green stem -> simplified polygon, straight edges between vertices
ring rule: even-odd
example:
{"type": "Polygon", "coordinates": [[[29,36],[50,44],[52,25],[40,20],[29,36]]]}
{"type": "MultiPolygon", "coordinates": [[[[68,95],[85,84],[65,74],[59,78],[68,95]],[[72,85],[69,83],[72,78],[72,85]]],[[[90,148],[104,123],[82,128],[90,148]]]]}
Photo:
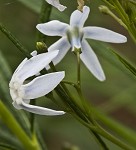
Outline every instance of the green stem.
{"type": "Polygon", "coordinates": [[[110,134],[106,131],[100,127],[99,126],[95,127],[97,126],[93,126],[87,123],[81,119],[80,120],[79,116],[72,115],[76,118],[76,119],[89,129],[92,131],[93,131],[99,134],[110,141],[117,145],[125,150],[134,150],[134,149],[126,144],[115,137],[110,134]]]}
{"type": "Polygon", "coordinates": [[[62,83],[72,85],[70,86],[76,87],[77,86],[74,82],[63,80],[62,83]]]}
{"type": "Polygon", "coordinates": [[[125,140],[134,145],[135,147],[136,145],[136,134],[133,130],[129,129],[126,127],[122,125],[114,120],[110,118],[104,114],[100,112],[95,109],[92,111],[94,112],[94,116],[99,120],[104,123],[107,127],[117,134],[125,140]]]}
{"type": "MultiPolygon", "coordinates": [[[[90,126],[90,124],[88,124],[90,119],[90,117],[86,116],[86,111],[82,109],[79,105],[77,106],[78,105],[74,102],[76,102],[71,94],[64,84],[65,83],[61,83],[61,86],[58,86],[56,89],[57,94],[58,94],[64,103],[72,110],[72,115],[75,112],[78,117],[82,119],[79,120],[84,120],[81,122],[92,131],[94,131],[92,132],[96,134],[98,133],[106,138],[116,144],[122,148],[124,148],[126,150],[131,150],[131,148],[129,148],[129,146],[125,144],[113,136],[106,132],[103,131],[105,130],[100,130],[100,128],[93,126],[95,127],[90,126]],[[63,86],[63,90],[62,88],[63,86]],[[97,130],[98,128],[98,132],[97,130]]],[[[95,136],[98,139],[96,140],[100,140],[100,139],[102,140],[98,142],[103,146],[104,150],[108,150],[107,146],[106,145],[102,139],[100,137],[99,139],[95,136]]],[[[55,70],[56,71],[55,67],[52,62],[52,64],[50,66],[53,71],[55,70]]]]}
{"type": "Polygon", "coordinates": [[[79,89],[81,86],[81,77],[80,73],[81,75],[80,70],[80,53],[78,49],[76,53],[77,57],[77,85],[79,89]]]}
{"type": "Polygon", "coordinates": [[[129,2],[134,3],[132,4],[136,5],[136,1],[133,0],[129,0],[129,2]]]}
{"type": "MultiPolygon", "coordinates": [[[[77,91],[81,100],[84,107],[84,110],[86,115],[90,122],[87,122],[90,124],[91,122],[94,126],[98,127],[95,125],[97,125],[95,119],[94,121],[93,111],[90,111],[90,110],[84,98],[80,87],[78,90],[77,88],[77,91]]],[[[94,136],[97,142],[103,149],[104,150],[109,150],[109,149],[106,144],[103,140],[97,133],[97,132],[94,131],[90,129],[90,134],[91,132],[94,136]]]]}
{"type": "Polygon", "coordinates": [[[123,142],[119,140],[119,139],[108,133],[108,132],[101,128],[97,128],[96,132],[98,133],[110,141],[117,145],[125,150],[133,150],[135,149],[129,146],[123,142]]]}
{"type": "Polygon", "coordinates": [[[0,142],[0,148],[3,148],[7,150],[18,150],[16,148],[10,145],[3,143],[0,142]]]}
{"type": "Polygon", "coordinates": [[[23,130],[19,124],[16,120],[12,115],[11,113],[5,106],[0,99],[0,115],[2,120],[7,126],[18,138],[25,148],[25,150],[41,150],[40,145],[39,145],[35,135],[34,133],[31,140],[23,130]]]}
{"type": "MultiPolygon", "coordinates": [[[[30,113],[30,126],[31,124],[30,129],[32,134],[36,131],[34,130],[35,128],[34,129],[35,123],[35,114],[34,113],[30,113]]],[[[34,99],[30,101],[31,106],[32,105],[36,105],[36,101],[34,99]]]]}
{"type": "Polygon", "coordinates": [[[107,2],[106,0],[103,0],[107,5],[110,6],[111,8],[113,8],[111,5],[114,5],[114,8],[115,8],[116,12],[120,15],[121,20],[118,19],[116,17],[111,14],[110,15],[112,15],[112,17],[119,22],[118,22],[121,23],[121,25],[123,25],[126,28],[125,26],[127,26],[127,30],[129,33],[132,39],[136,43],[136,29],[133,22],[130,20],[129,16],[126,13],[121,5],[118,0],[115,0],[110,2],[107,2]],[[125,24],[125,26],[122,24],[121,20],[123,21],[124,24],[125,24]],[[112,4],[110,5],[110,4],[112,4]]]}
{"type": "Polygon", "coordinates": [[[129,17],[128,16],[125,12],[118,0],[114,0],[115,7],[118,11],[125,23],[126,25],[129,21],[129,17]]]}
{"type": "MultiPolygon", "coordinates": [[[[45,0],[42,0],[42,3],[40,15],[38,23],[48,22],[49,20],[52,9],[52,6],[50,4],[46,3],[45,4],[45,0]]],[[[46,42],[46,36],[42,34],[42,33],[38,31],[37,34],[37,39],[35,40],[39,41],[43,41],[46,42]]]]}
{"type": "Polygon", "coordinates": [[[129,17],[124,10],[118,0],[114,0],[114,3],[116,7],[117,12],[118,12],[124,21],[124,22],[128,28],[128,31],[131,37],[136,44],[136,30],[133,23],[130,21],[129,17]]]}
{"type": "Polygon", "coordinates": [[[124,24],[122,20],[115,15],[108,7],[101,5],[99,8],[101,12],[111,16],[113,18],[122,26],[126,29],[128,30],[127,26],[124,24]]]}
{"type": "Polygon", "coordinates": [[[8,38],[11,42],[12,41],[13,44],[24,54],[27,58],[31,58],[31,56],[27,49],[25,49],[23,45],[12,35],[10,31],[9,32],[7,28],[6,30],[6,28],[1,22],[0,25],[0,31],[4,33],[8,38]]]}

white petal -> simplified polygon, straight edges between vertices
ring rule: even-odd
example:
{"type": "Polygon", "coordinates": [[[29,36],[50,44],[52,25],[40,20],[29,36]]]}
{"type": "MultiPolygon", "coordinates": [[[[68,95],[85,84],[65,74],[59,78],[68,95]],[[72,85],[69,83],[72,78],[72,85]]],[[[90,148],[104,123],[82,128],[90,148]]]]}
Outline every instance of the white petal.
{"type": "Polygon", "coordinates": [[[53,116],[56,115],[62,115],[66,113],[63,111],[58,111],[46,108],[40,107],[41,106],[36,106],[28,104],[27,104],[22,101],[22,104],[20,106],[21,108],[29,112],[41,115],[53,116]]]}
{"type": "Polygon", "coordinates": [[[39,53],[35,50],[32,52],[31,53],[32,56],[35,56],[39,53]]]}
{"type": "MultiPolygon", "coordinates": [[[[25,58],[16,69],[13,74],[12,77],[14,77],[14,73],[15,75],[18,71],[19,70],[21,69],[23,65],[27,62],[28,58],[25,58]]],[[[37,55],[37,51],[36,50],[31,53],[32,56],[36,56],[37,55]]]]}
{"type": "Polygon", "coordinates": [[[95,77],[101,81],[104,81],[105,80],[105,76],[100,64],[98,59],[96,55],[93,51],[92,49],[86,40],[83,40],[82,45],[82,54],[81,52],[80,57],[83,62],[89,70],[95,77]]]}
{"type": "Polygon", "coordinates": [[[21,82],[22,82],[29,77],[30,77],[38,73],[51,62],[54,57],[56,57],[59,51],[57,49],[56,51],[45,53],[40,54],[35,56],[28,60],[23,63],[23,65],[21,65],[17,71],[15,75],[16,75],[16,76],[20,81],[21,82]]]}
{"type": "MultiPolygon", "coordinates": [[[[28,59],[26,57],[19,65],[14,72],[10,81],[9,86],[10,87],[12,87],[13,81],[14,83],[16,79],[16,75],[19,70],[21,70],[22,66],[26,63],[28,59]]],[[[11,95],[12,95],[12,94],[11,93],[11,95]]]]}
{"type": "Polygon", "coordinates": [[[39,77],[37,77],[29,83],[25,85],[23,85],[24,91],[25,91],[23,99],[32,99],[40,97],[45,95],[52,91],[61,81],[64,77],[65,75],[64,71],[60,72],[57,72],[44,75],[43,75],[39,77]]]}
{"type": "Polygon", "coordinates": [[[63,11],[67,8],[67,7],[60,4],[59,0],[46,0],[47,2],[58,9],[58,10],[63,11]]]}
{"type": "Polygon", "coordinates": [[[127,41],[127,38],[124,36],[120,34],[104,28],[98,27],[84,27],[83,30],[84,34],[84,38],[94,39],[97,40],[106,42],[117,43],[123,43],[127,41]]]}
{"type": "MultiPolygon", "coordinates": [[[[50,46],[48,49],[49,52],[54,51],[54,50],[59,49],[59,52],[57,56],[52,60],[54,64],[55,65],[59,63],[63,58],[66,54],[70,48],[71,46],[68,41],[66,37],[62,37],[62,38],[50,46]]],[[[51,67],[48,66],[45,68],[49,69],[51,67]]]]}
{"type": "Polygon", "coordinates": [[[47,23],[39,24],[35,27],[40,31],[40,32],[46,35],[53,36],[61,36],[65,35],[69,26],[68,24],[60,22],[61,21],[54,20],[47,23]]]}
{"type": "Polygon", "coordinates": [[[83,27],[83,26],[85,22],[88,17],[90,10],[90,8],[86,6],[83,7],[83,12],[79,11],[80,10],[76,10],[71,14],[70,21],[70,25],[73,26],[83,27]]]}

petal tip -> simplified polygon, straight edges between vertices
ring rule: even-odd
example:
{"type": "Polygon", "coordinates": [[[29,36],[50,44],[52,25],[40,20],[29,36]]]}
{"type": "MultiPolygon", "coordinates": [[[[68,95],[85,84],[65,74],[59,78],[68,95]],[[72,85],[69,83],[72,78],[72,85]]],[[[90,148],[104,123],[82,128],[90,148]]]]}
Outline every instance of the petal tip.
{"type": "Polygon", "coordinates": [[[57,111],[53,114],[51,115],[53,116],[63,115],[67,112],[62,111],[57,111]]]}
{"type": "Polygon", "coordinates": [[[116,43],[126,43],[127,41],[127,37],[123,35],[119,34],[121,36],[119,37],[118,38],[118,42],[116,43]]]}
{"type": "Polygon", "coordinates": [[[104,76],[98,79],[98,80],[102,82],[104,82],[106,79],[106,77],[104,76]]]}
{"type": "Polygon", "coordinates": [[[42,24],[37,24],[36,27],[38,30],[42,27],[42,24]]]}
{"type": "Polygon", "coordinates": [[[62,12],[63,11],[68,7],[62,5],[58,7],[58,10],[62,12]]]}
{"type": "Polygon", "coordinates": [[[122,41],[123,41],[123,43],[127,42],[127,37],[125,35],[122,41]]]}

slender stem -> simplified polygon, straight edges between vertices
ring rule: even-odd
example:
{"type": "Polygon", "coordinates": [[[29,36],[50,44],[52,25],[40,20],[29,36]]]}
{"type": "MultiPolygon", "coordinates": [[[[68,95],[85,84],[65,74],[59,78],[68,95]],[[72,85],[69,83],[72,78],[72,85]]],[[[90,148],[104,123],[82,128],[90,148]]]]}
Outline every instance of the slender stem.
{"type": "Polygon", "coordinates": [[[10,145],[4,143],[0,143],[0,148],[3,148],[7,150],[18,150],[16,148],[10,145]]]}
{"type": "MultiPolygon", "coordinates": [[[[85,112],[89,120],[91,121],[87,123],[91,124],[89,123],[91,122],[94,126],[98,127],[95,125],[97,125],[95,119],[94,121],[93,111],[89,111],[91,110],[89,109],[87,104],[84,98],[80,87],[78,90],[77,88],[77,91],[82,102],[83,103],[85,112]]],[[[91,132],[94,136],[98,144],[105,150],[109,150],[109,149],[106,144],[103,140],[103,139],[97,134],[98,133],[92,130],[90,130],[90,134],[91,132]]]]}
{"type": "Polygon", "coordinates": [[[118,0],[114,0],[114,3],[116,7],[120,13],[119,13],[124,21],[126,25],[129,21],[129,18],[127,14],[125,12],[118,0]]]}
{"type": "Polygon", "coordinates": [[[3,121],[7,126],[18,138],[21,142],[25,148],[27,150],[33,149],[34,150],[41,150],[40,145],[39,145],[37,140],[35,136],[35,134],[33,134],[32,139],[29,138],[25,132],[21,127],[14,117],[13,117],[11,113],[2,102],[1,100],[0,103],[0,114],[1,118],[3,121]]]}
{"type": "Polygon", "coordinates": [[[126,144],[115,137],[110,134],[106,131],[105,130],[98,126],[96,127],[97,126],[93,126],[91,125],[79,118],[79,116],[78,116],[72,115],[85,126],[92,131],[93,131],[100,134],[102,136],[112,142],[125,150],[134,150],[134,149],[126,144]]]}
{"type": "Polygon", "coordinates": [[[129,2],[134,3],[132,4],[136,5],[136,1],[133,0],[129,0],[129,2]]]}
{"type": "MultiPolygon", "coordinates": [[[[32,134],[35,132],[34,128],[35,122],[35,114],[34,113],[30,113],[30,125],[31,125],[30,129],[32,134]]],[[[32,105],[35,105],[36,103],[36,101],[34,99],[30,101],[31,106],[32,105]]]]}
{"type": "Polygon", "coordinates": [[[126,29],[128,30],[128,28],[121,19],[116,16],[108,7],[102,5],[102,6],[99,7],[100,11],[111,16],[112,17],[122,26],[126,29]]]}
{"type": "MultiPolygon", "coordinates": [[[[38,23],[48,22],[49,20],[52,9],[52,6],[49,4],[44,1],[46,0],[42,0],[42,3],[40,15],[38,23]]],[[[36,41],[42,41],[46,42],[46,36],[42,34],[42,33],[37,30],[37,36],[36,41]]]]}
{"type": "Polygon", "coordinates": [[[13,44],[24,54],[27,58],[31,58],[31,56],[28,50],[17,40],[15,36],[14,37],[10,31],[8,31],[8,30],[1,22],[0,25],[0,31],[2,32],[7,36],[10,41],[12,41],[13,44]]]}
{"type": "Polygon", "coordinates": [[[64,80],[63,79],[62,83],[71,85],[72,86],[76,88],[77,85],[73,82],[64,80]]]}
{"type": "Polygon", "coordinates": [[[78,51],[76,52],[77,58],[77,84],[80,89],[81,85],[81,78],[80,80],[81,76],[80,73],[81,75],[80,70],[80,52],[78,51]]]}
{"type": "MultiPolygon", "coordinates": [[[[77,116],[82,120],[84,121],[80,122],[87,126],[92,132],[92,129],[94,133],[98,133],[109,140],[116,144],[122,148],[124,148],[126,150],[132,150],[129,146],[125,144],[113,136],[106,132],[103,131],[105,130],[101,130],[101,128],[92,128],[92,125],[90,128],[90,122],[89,124],[90,117],[86,116],[86,112],[82,109],[80,105],[76,106],[78,105],[74,102],[76,102],[71,94],[64,84],[65,83],[61,83],[61,86],[58,86],[56,89],[56,91],[59,96],[66,105],[72,110],[72,115],[75,112],[77,116]],[[96,130],[98,129],[98,131],[96,130]]],[[[107,146],[105,144],[101,138],[102,141],[99,141],[101,145],[102,145],[105,150],[108,150],[107,146]]],[[[50,66],[53,71],[55,70],[56,71],[55,67],[53,63],[52,62],[50,66]]],[[[99,140],[98,138],[97,140],[99,140]]]]}
{"type": "Polygon", "coordinates": [[[112,4],[106,0],[103,0],[103,2],[104,2],[112,8],[115,8],[113,4],[112,4]]]}
{"type": "Polygon", "coordinates": [[[120,16],[122,20],[127,27],[127,28],[122,24],[121,20],[117,19],[116,17],[112,15],[112,17],[120,23],[126,28],[134,42],[136,43],[136,29],[134,24],[130,19],[126,12],[125,12],[123,8],[119,2],[118,0],[113,0],[115,1],[108,2],[105,0],[103,0],[106,4],[112,8],[114,8],[110,5],[112,2],[112,6],[113,4],[116,11],[120,16]]]}
{"type": "Polygon", "coordinates": [[[129,129],[126,127],[122,125],[114,120],[110,118],[104,114],[100,112],[95,109],[94,111],[93,109],[94,115],[95,117],[102,122],[110,129],[124,139],[135,146],[136,146],[136,134],[133,130],[129,129]]]}
{"type": "MultiPolygon", "coordinates": [[[[89,119],[85,121],[88,122],[90,125],[90,122],[94,122],[92,120],[92,116],[90,119],[90,115],[91,116],[89,111],[91,111],[87,108],[89,107],[87,106],[85,101],[84,100],[81,90],[81,77],[80,73],[81,75],[80,70],[80,49],[75,49],[74,52],[76,53],[77,59],[77,84],[76,88],[82,103],[84,108],[85,116],[86,114],[88,119],[89,117],[89,119]]],[[[95,131],[91,130],[90,131],[94,136],[96,140],[104,150],[108,150],[108,148],[104,142],[101,138],[95,131]]],[[[72,97],[64,85],[62,85],[68,93],[68,96],[69,94],[71,98],[72,97]]]]}
{"type": "Polygon", "coordinates": [[[116,6],[117,11],[120,15],[124,21],[124,22],[127,26],[128,27],[128,31],[134,42],[136,43],[136,30],[133,23],[130,21],[129,17],[125,12],[118,0],[114,0],[114,2],[116,6]]]}
{"type": "Polygon", "coordinates": [[[92,134],[96,140],[96,141],[100,147],[104,150],[109,150],[109,149],[104,141],[97,133],[97,132],[90,130],[89,129],[90,133],[91,134],[92,134]]]}
{"type": "Polygon", "coordinates": [[[135,149],[131,147],[126,144],[117,138],[110,134],[106,131],[101,128],[97,128],[97,131],[96,132],[100,134],[104,137],[112,142],[125,150],[133,150],[135,149]]]}

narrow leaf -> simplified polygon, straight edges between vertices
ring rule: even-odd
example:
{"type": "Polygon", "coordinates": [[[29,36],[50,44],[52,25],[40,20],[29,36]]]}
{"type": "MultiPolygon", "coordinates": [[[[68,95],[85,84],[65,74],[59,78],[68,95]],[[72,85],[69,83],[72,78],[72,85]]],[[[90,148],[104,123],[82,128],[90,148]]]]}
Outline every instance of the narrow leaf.
{"type": "Polygon", "coordinates": [[[124,58],[120,55],[110,48],[111,51],[116,55],[119,60],[131,73],[136,76],[136,68],[131,64],[124,58]]]}

